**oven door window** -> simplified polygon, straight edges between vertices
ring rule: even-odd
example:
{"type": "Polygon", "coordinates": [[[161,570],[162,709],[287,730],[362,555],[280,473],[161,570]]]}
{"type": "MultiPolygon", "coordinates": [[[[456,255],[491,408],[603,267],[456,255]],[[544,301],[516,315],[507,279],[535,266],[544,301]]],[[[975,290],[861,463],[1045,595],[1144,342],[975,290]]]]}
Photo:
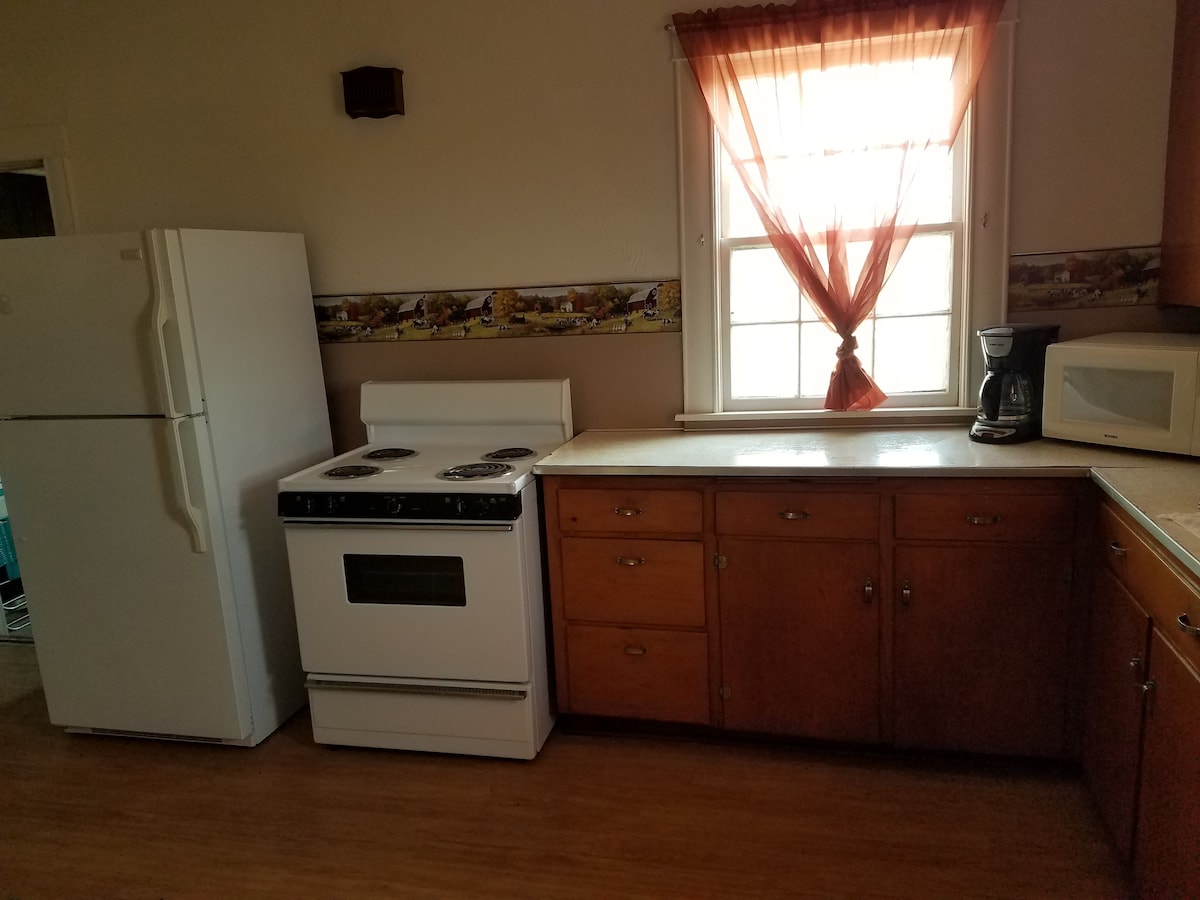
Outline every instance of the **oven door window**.
{"type": "Polygon", "coordinates": [[[351,604],[382,604],[400,606],[466,607],[466,582],[462,557],[358,554],[344,554],[343,560],[347,598],[351,604]]]}

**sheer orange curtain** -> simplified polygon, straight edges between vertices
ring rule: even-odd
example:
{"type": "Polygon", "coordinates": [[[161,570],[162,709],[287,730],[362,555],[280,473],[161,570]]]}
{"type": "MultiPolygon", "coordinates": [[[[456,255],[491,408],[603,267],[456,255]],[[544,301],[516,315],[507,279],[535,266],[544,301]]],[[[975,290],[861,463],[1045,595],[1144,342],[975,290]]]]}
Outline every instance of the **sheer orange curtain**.
{"type": "Polygon", "coordinates": [[[800,0],[794,4],[723,8],[674,15],[673,23],[723,145],[746,188],[774,249],[824,322],[842,338],[824,406],[832,410],[868,410],[887,399],[857,359],[855,331],[873,311],[880,291],[918,225],[910,188],[931,151],[948,152],[960,129],[1005,0],[800,0]],[[805,79],[799,73],[860,66],[881,66],[873,83],[877,98],[864,109],[841,109],[836,146],[824,144],[814,152],[811,105],[804,110],[805,79]],[[894,91],[906,74],[931,66],[941,66],[952,94],[948,116],[895,116],[894,91]],[[881,179],[878,165],[867,178],[874,185],[868,222],[862,218],[863,167],[853,162],[856,156],[886,157],[886,177],[881,179]],[[871,240],[864,264],[853,274],[846,250],[851,240],[871,240]],[[805,156],[822,164],[796,165],[805,156]],[[836,155],[845,164],[828,164],[836,155]]]}

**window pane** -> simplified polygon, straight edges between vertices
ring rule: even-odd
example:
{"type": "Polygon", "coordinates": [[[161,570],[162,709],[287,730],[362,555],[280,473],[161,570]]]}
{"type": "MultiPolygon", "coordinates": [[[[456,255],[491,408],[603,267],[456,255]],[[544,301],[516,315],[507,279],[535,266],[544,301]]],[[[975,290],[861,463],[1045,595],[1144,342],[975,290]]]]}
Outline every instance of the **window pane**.
{"type": "MultiPolygon", "coordinates": [[[[774,63],[769,63],[763,75],[739,78],[738,85],[756,128],[757,145],[764,155],[780,157],[801,148],[802,123],[800,117],[803,101],[799,79],[795,74],[776,79],[774,63]]],[[[728,108],[729,117],[728,126],[733,151],[738,158],[750,158],[754,152],[745,121],[741,113],[741,104],[731,90],[728,108]]]]}
{"type": "Polygon", "coordinates": [[[722,171],[725,201],[721,211],[722,235],[728,237],[752,237],[765,236],[766,231],[737,173],[722,153],[722,158],[725,162],[722,171]]]}
{"type": "Polygon", "coordinates": [[[953,219],[954,174],[954,156],[944,145],[935,145],[923,151],[919,158],[914,155],[910,161],[919,163],[902,216],[902,221],[929,224],[948,222],[953,219]]]}
{"type": "Polygon", "coordinates": [[[841,66],[806,71],[802,77],[804,132],[808,137],[806,150],[811,152],[917,141],[946,139],[949,131],[949,111],[952,107],[952,58],[946,57],[903,63],[841,66]],[[854,115],[845,114],[848,109],[854,109],[854,115]]]}
{"type": "Polygon", "coordinates": [[[922,317],[875,320],[876,348],[874,377],[883,391],[890,394],[930,391],[945,391],[948,386],[949,354],[950,339],[948,314],[922,317]]]}
{"type": "Polygon", "coordinates": [[[819,316],[816,308],[807,296],[802,294],[801,297],[801,321],[806,322],[819,322],[819,316]]]}
{"type": "Polygon", "coordinates": [[[797,394],[798,348],[796,324],[735,326],[730,329],[730,384],[732,398],[794,398],[797,394]]]}
{"type": "Polygon", "coordinates": [[[897,266],[885,284],[876,307],[876,316],[911,315],[938,312],[949,312],[952,298],[951,285],[953,239],[950,233],[916,235],[909,243],[897,266]]]}
{"type": "Polygon", "coordinates": [[[730,320],[735,324],[793,321],[797,318],[800,300],[798,288],[772,246],[764,249],[734,250],[730,255],[730,320]]]}
{"type": "MultiPolygon", "coordinates": [[[[775,163],[771,171],[771,193],[791,215],[787,224],[794,229],[802,222],[810,231],[836,219],[846,228],[869,228],[877,225],[895,209],[896,186],[902,178],[908,186],[901,219],[906,222],[936,223],[950,221],[953,192],[953,161],[945,146],[938,145],[924,151],[864,150],[826,155],[803,155],[775,163]]],[[[730,237],[751,237],[766,234],[739,174],[723,152],[722,174],[726,206],[722,209],[723,235],[730,237]]]]}
{"type": "Polygon", "coordinates": [[[821,322],[802,325],[801,350],[801,395],[824,398],[828,391],[830,376],[836,364],[836,351],[841,339],[821,322]]]}

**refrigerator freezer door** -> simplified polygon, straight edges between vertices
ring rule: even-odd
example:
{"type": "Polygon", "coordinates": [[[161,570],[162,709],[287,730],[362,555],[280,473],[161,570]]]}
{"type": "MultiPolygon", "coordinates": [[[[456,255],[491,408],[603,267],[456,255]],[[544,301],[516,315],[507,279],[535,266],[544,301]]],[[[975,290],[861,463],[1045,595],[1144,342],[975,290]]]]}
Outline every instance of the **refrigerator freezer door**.
{"type": "Polygon", "coordinates": [[[186,292],[172,289],[176,274],[157,261],[163,254],[149,240],[158,232],[0,240],[0,417],[186,415],[202,411],[186,292]],[[163,379],[164,359],[173,367],[171,390],[163,379]]]}
{"type": "MultiPolygon", "coordinates": [[[[172,441],[182,441],[183,456],[192,466],[210,470],[205,422],[197,418],[177,433],[170,418],[129,419],[0,421],[0,465],[36,638],[35,644],[51,721],[63,726],[244,742],[252,730],[251,709],[230,582],[228,556],[222,530],[209,530],[206,553],[194,552],[194,521],[180,507],[172,441]]],[[[192,471],[192,502],[216,497],[192,471]]],[[[208,518],[221,520],[210,508],[208,518]]]]}

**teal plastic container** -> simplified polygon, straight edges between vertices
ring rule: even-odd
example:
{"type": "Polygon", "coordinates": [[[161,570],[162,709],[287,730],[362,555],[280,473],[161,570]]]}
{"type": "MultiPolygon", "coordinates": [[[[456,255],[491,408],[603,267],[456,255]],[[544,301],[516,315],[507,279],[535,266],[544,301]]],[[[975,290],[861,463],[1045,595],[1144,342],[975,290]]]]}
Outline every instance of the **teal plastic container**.
{"type": "Polygon", "coordinates": [[[3,517],[0,521],[0,563],[6,567],[8,578],[13,579],[20,577],[20,572],[15,551],[9,519],[3,517]]]}

